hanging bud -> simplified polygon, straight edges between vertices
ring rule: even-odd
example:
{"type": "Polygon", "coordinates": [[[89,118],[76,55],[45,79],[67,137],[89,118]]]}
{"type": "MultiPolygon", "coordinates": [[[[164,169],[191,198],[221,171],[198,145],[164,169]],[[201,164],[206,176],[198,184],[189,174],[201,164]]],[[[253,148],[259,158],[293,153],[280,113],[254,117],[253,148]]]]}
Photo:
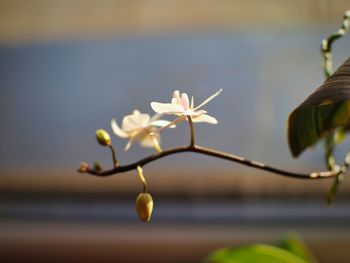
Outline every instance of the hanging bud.
{"type": "Polygon", "coordinates": [[[143,222],[147,222],[150,220],[153,208],[153,200],[150,194],[148,193],[140,193],[137,198],[136,201],[136,209],[139,217],[143,222]]]}
{"type": "Polygon", "coordinates": [[[96,131],[96,138],[99,144],[103,146],[110,146],[111,144],[111,140],[110,136],[105,130],[101,129],[100,129],[96,131]]]}
{"type": "Polygon", "coordinates": [[[82,162],[79,167],[78,170],[78,172],[83,173],[84,173],[88,172],[90,168],[88,164],[86,162],[82,162]]]}

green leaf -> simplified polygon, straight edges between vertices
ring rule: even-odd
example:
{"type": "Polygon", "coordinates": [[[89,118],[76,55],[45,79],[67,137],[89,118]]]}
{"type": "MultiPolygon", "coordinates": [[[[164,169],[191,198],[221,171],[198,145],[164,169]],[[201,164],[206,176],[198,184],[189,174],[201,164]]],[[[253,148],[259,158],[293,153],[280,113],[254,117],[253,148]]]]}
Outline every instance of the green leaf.
{"type": "Polygon", "coordinates": [[[256,244],[250,246],[233,249],[227,248],[218,250],[211,254],[205,261],[207,263],[310,263],[302,258],[284,249],[277,247],[268,245],[260,244],[256,244]]]}
{"type": "Polygon", "coordinates": [[[326,80],[322,86],[321,86],[290,114],[288,121],[288,127],[287,129],[289,146],[293,156],[296,157],[300,155],[305,149],[314,145],[329,132],[339,128],[348,130],[350,126],[350,57],[341,65],[333,75],[326,80]]]}
{"type": "Polygon", "coordinates": [[[277,246],[290,252],[302,258],[308,262],[316,262],[315,258],[297,233],[290,233],[283,239],[277,243],[277,246]]]}
{"type": "Polygon", "coordinates": [[[335,144],[339,144],[343,142],[346,136],[347,130],[345,127],[340,127],[342,128],[339,128],[336,132],[334,136],[334,142],[335,144]]]}
{"type": "Polygon", "coordinates": [[[310,107],[297,110],[290,115],[288,125],[288,139],[290,148],[294,157],[296,157],[307,148],[314,145],[327,134],[335,129],[339,128],[343,129],[349,126],[350,122],[350,101],[346,101],[342,102],[339,102],[332,104],[310,107]]]}

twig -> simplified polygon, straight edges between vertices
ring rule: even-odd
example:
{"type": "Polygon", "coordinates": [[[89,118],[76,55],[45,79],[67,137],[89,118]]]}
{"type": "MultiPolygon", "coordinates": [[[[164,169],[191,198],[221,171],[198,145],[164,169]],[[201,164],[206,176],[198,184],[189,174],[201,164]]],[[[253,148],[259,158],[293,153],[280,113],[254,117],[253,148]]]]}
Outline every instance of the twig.
{"type": "MultiPolygon", "coordinates": [[[[165,150],[159,153],[153,154],[133,163],[126,165],[121,165],[110,170],[101,171],[97,171],[93,169],[88,170],[87,173],[94,175],[103,177],[125,172],[137,169],[138,166],[142,167],[147,164],[170,155],[186,152],[192,152],[214,157],[242,164],[243,165],[266,171],[284,176],[289,177],[300,179],[322,179],[331,178],[337,175],[340,171],[329,171],[306,173],[300,173],[292,172],[276,168],[256,161],[248,160],[242,157],[228,153],[219,151],[212,149],[203,147],[196,145],[190,145],[188,146],[176,147],[165,150]]],[[[348,159],[350,160],[350,156],[348,159]]]]}

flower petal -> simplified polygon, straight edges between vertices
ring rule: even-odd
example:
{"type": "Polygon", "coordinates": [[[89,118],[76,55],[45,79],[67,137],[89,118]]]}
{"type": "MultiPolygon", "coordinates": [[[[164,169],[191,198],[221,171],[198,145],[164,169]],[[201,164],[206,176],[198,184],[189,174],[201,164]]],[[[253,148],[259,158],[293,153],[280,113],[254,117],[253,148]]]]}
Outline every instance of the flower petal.
{"type": "Polygon", "coordinates": [[[170,103],[166,103],[152,102],[151,105],[152,108],[156,113],[161,114],[171,114],[182,113],[184,110],[182,106],[175,104],[170,103]]]}
{"type": "Polygon", "coordinates": [[[120,128],[117,123],[115,119],[112,119],[111,122],[111,126],[114,133],[116,135],[122,138],[127,138],[129,137],[128,133],[127,133],[121,129],[120,128]]]}
{"type": "Polygon", "coordinates": [[[153,148],[154,146],[154,142],[155,144],[154,140],[158,140],[157,141],[159,144],[160,138],[159,134],[155,134],[151,135],[150,134],[146,134],[146,135],[140,138],[139,137],[139,142],[141,146],[146,147],[153,148]]]}
{"type": "Polygon", "coordinates": [[[221,89],[215,93],[208,98],[204,101],[198,106],[193,109],[195,110],[201,108],[203,106],[219,95],[222,91],[222,89],[221,89]]]}
{"type": "Polygon", "coordinates": [[[206,114],[203,114],[199,116],[194,116],[192,117],[192,121],[195,123],[203,122],[211,124],[216,124],[218,123],[216,119],[213,117],[206,114]]]}
{"type": "MultiPolygon", "coordinates": [[[[164,120],[155,120],[157,121],[150,122],[149,125],[152,126],[162,127],[166,126],[170,124],[170,121],[164,120]]],[[[171,125],[173,126],[170,126],[170,128],[175,128],[175,125],[171,125]]]]}
{"type": "Polygon", "coordinates": [[[132,144],[134,140],[134,137],[131,137],[126,145],[124,149],[124,151],[128,151],[132,144]]]}
{"type": "Polygon", "coordinates": [[[159,119],[162,115],[163,114],[156,114],[154,115],[150,118],[149,123],[150,123],[159,119]]]}
{"type": "Polygon", "coordinates": [[[171,102],[173,104],[177,104],[182,106],[182,101],[180,96],[180,92],[177,90],[175,90],[173,94],[173,96],[171,102]]]}
{"type": "Polygon", "coordinates": [[[141,113],[134,115],[135,114],[125,116],[122,122],[122,129],[127,132],[128,132],[145,127],[146,127],[150,119],[150,117],[148,114],[141,113]]]}
{"type": "Polygon", "coordinates": [[[140,115],[141,114],[139,110],[135,109],[132,114],[135,115],[140,115]]]}
{"type": "Polygon", "coordinates": [[[157,131],[152,132],[152,134],[158,133],[164,129],[174,126],[179,123],[185,120],[186,119],[186,115],[181,115],[167,125],[156,130],[157,131]]]}
{"type": "Polygon", "coordinates": [[[185,115],[190,116],[195,116],[193,117],[199,116],[208,112],[204,110],[193,111],[195,110],[187,110],[189,111],[185,112],[185,115]]]}
{"type": "Polygon", "coordinates": [[[190,104],[189,103],[189,99],[187,94],[186,93],[182,93],[181,98],[182,104],[185,111],[189,109],[190,104]]]}
{"type": "Polygon", "coordinates": [[[180,94],[179,90],[175,90],[173,93],[173,98],[177,100],[178,101],[180,101],[181,100],[180,95],[180,94]]]}

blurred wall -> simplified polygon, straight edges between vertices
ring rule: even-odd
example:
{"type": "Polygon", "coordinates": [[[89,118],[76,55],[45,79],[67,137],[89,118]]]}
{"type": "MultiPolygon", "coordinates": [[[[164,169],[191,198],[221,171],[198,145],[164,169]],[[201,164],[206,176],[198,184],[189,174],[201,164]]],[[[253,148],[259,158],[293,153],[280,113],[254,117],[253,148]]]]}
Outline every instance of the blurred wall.
{"type": "Polygon", "coordinates": [[[270,0],[266,1],[252,0],[245,1],[231,0],[113,0],[28,0],[0,0],[0,41],[4,42],[43,41],[51,40],[56,41],[73,38],[109,37],[121,34],[179,31],[184,31],[216,29],[251,28],[264,28],[268,30],[272,28],[284,28],[292,26],[304,26],[312,24],[326,25],[333,22],[337,22],[349,5],[348,0],[339,0],[335,1],[329,0],[270,0]]]}

